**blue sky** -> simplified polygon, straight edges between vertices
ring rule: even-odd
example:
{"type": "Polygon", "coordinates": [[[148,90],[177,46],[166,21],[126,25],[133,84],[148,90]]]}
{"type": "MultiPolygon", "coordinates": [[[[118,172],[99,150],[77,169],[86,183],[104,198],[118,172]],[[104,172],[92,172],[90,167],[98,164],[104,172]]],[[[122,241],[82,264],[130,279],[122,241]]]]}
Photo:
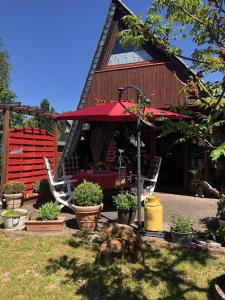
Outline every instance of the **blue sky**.
{"type": "MultiPolygon", "coordinates": [[[[8,52],[10,56],[10,62],[12,66],[11,77],[11,87],[17,95],[19,101],[28,105],[38,105],[42,98],[48,98],[51,104],[57,112],[61,112],[76,109],[85,81],[108,11],[111,0],[0,0],[0,37],[3,39],[4,47],[8,52]]],[[[124,2],[135,14],[146,13],[149,4],[152,0],[124,0],[124,2]]],[[[184,55],[190,55],[193,46],[189,41],[181,43],[185,50],[184,55]]]]}
{"type": "MultiPolygon", "coordinates": [[[[12,67],[11,76],[11,87],[17,95],[19,101],[29,105],[38,105],[42,98],[48,98],[50,102],[55,108],[57,112],[65,111],[76,108],[101,32],[108,10],[110,0],[0,0],[0,37],[3,39],[4,47],[9,53],[12,67]]],[[[135,13],[146,12],[150,0],[126,0],[125,2],[135,13]]]]}

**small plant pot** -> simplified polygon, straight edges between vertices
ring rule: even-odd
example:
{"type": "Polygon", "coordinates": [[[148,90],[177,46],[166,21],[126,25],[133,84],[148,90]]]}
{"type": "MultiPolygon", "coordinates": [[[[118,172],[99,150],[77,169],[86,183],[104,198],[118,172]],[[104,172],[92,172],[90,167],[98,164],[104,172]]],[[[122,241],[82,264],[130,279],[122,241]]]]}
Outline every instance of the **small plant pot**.
{"type": "Polygon", "coordinates": [[[2,215],[4,225],[5,229],[14,230],[21,230],[25,228],[25,222],[26,216],[28,212],[27,210],[23,209],[16,209],[16,211],[20,211],[18,212],[23,213],[23,215],[11,217],[10,218],[6,217],[5,218],[6,211],[3,212],[2,215]]]}
{"type": "Polygon", "coordinates": [[[102,210],[103,204],[99,204],[101,205],[91,206],[82,206],[72,205],[72,207],[75,213],[76,220],[80,230],[87,231],[93,231],[96,229],[98,220],[100,215],[100,211],[102,210]]]}
{"type": "Polygon", "coordinates": [[[214,284],[215,299],[218,300],[224,300],[225,298],[225,274],[215,279],[214,284]]]}
{"type": "Polygon", "coordinates": [[[64,228],[63,227],[65,221],[65,217],[61,216],[60,216],[55,220],[48,220],[43,221],[39,220],[30,220],[26,219],[25,224],[28,232],[29,231],[60,231],[64,228]]]}
{"type": "Polygon", "coordinates": [[[124,224],[129,225],[133,223],[134,223],[136,215],[136,210],[134,211],[118,211],[118,223],[120,224],[124,224]]]}
{"type": "Polygon", "coordinates": [[[186,244],[190,244],[192,240],[193,232],[185,233],[176,232],[172,230],[171,231],[172,242],[185,245],[186,244]]]}
{"type": "Polygon", "coordinates": [[[23,194],[21,193],[17,194],[4,194],[3,196],[6,201],[7,207],[8,208],[20,208],[22,204],[22,200],[23,194]]]}
{"type": "Polygon", "coordinates": [[[29,193],[31,194],[27,194],[24,198],[24,201],[27,203],[32,203],[37,201],[39,194],[37,193],[29,193]]]}

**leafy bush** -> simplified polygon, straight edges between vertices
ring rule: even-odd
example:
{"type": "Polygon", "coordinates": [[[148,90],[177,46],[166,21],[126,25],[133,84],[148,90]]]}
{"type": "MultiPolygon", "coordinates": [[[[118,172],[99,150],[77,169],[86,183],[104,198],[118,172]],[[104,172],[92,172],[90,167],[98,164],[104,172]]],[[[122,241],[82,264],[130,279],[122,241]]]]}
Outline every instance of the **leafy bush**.
{"type": "Polygon", "coordinates": [[[220,219],[225,221],[225,199],[223,198],[222,198],[218,201],[217,206],[217,217],[221,218],[220,219]]]}
{"type": "Polygon", "coordinates": [[[176,232],[183,233],[189,233],[193,231],[193,227],[192,223],[187,217],[180,215],[175,215],[173,221],[171,225],[171,230],[176,232]]]}
{"type": "Polygon", "coordinates": [[[82,206],[92,206],[100,204],[103,198],[103,192],[101,187],[97,184],[92,182],[84,181],[75,188],[73,192],[73,201],[75,205],[82,206]]]}
{"type": "Polygon", "coordinates": [[[55,202],[49,202],[43,205],[38,209],[38,214],[37,212],[38,219],[45,220],[56,220],[60,213],[60,209],[57,203],[55,202]]]}
{"type": "Polygon", "coordinates": [[[43,179],[41,180],[37,180],[33,185],[33,189],[35,193],[42,194],[49,193],[50,191],[49,184],[47,179],[43,179]]]}
{"type": "Polygon", "coordinates": [[[113,196],[113,201],[117,209],[121,211],[132,211],[136,210],[137,206],[137,196],[131,193],[127,192],[122,192],[115,196],[113,196]]]}
{"type": "Polygon", "coordinates": [[[19,210],[10,208],[11,209],[7,209],[4,214],[4,217],[8,218],[19,217],[25,215],[25,213],[19,210]]]}
{"type": "Polygon", "coordinates": [[[3,193],[8,194],[19,194],[23,192],[25,188],[25,187],[24,183],[23,183],[19,181],[10,181],[5,184],[3,189],[3,193]]]}

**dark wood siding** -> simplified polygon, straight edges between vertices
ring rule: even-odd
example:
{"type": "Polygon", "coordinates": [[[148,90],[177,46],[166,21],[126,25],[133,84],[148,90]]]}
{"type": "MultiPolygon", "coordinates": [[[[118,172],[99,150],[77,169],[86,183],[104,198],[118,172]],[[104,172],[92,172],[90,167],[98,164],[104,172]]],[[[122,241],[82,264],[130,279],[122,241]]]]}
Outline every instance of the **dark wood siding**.
{"type": "MultiPolygon", "coordinates": [[[[163,107],[167,104],[174,105],[178,105],[185,102],[185,95],[179,92],[182,86],[182,84],[178,81],[173,72],[172,64],[168,62],[148,62],[134,65],[121,65],[116,68],[107,68],[95,72],[94,76],[87,98],[85,107],[93,104],[95,100],[101,99],[102,100],[110,100],[117,99],[118,92],[118,88],[126,86],[131,84],[136,85],[140,88],[148,98],[152,99],[152,107],[163,107]]],[[[136,99],[136,93],[131,89],[125,92],[123,98],[129,100],[136,99]]]]}

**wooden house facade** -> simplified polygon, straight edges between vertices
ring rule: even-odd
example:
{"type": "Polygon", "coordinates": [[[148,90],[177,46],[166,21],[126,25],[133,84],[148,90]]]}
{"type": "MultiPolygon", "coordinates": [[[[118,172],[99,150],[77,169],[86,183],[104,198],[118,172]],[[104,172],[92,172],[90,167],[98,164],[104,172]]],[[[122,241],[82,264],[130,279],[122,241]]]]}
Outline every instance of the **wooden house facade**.
{"type": "MultiPolygon", "coordinates": [[[[122,18],[126,15],[133,14],[127,6],[120,0],[112,0],[106,20],[84,87],[78,107],[78,109],[93,105],[97,101],[105,101],[116,100],[118,97],[118,88],[130,85],[135,85],[139,87],[147,98],[151,99],[151,106],[158,108],[166,108],[168,104],[177,106],[185,103],[187,95],[180,93],[182,86],[180,80],[185,82],[192,73],[184,63],[178,58],[174,56],[168,56],[160,49],[153,47],[150,43],[137,50],[130,47],[123,49],[119,43],[117,33],[125,28],[122,18]]],[[[156,133],[154,129],[149,130],[149,149],[151,156],[158,155],[162,155],[164,163],[162,167],[167,173],[167,179],[171,178],[175,173],[174,182],[178,180],[180,186],[185,189],[188,184],[188,145],[184,144],[171,149],[171,141],[166,139],[162,141],[156,139],[156,133]]],[[[82,126],[81,122],[74,121],[63,154],[64,157],[73,155],[76,151],[82,126]]],[[[128,89],[123,93],[123,98],[128,100],[136,97],[136,93],[132,89],[128,89]]]]}

